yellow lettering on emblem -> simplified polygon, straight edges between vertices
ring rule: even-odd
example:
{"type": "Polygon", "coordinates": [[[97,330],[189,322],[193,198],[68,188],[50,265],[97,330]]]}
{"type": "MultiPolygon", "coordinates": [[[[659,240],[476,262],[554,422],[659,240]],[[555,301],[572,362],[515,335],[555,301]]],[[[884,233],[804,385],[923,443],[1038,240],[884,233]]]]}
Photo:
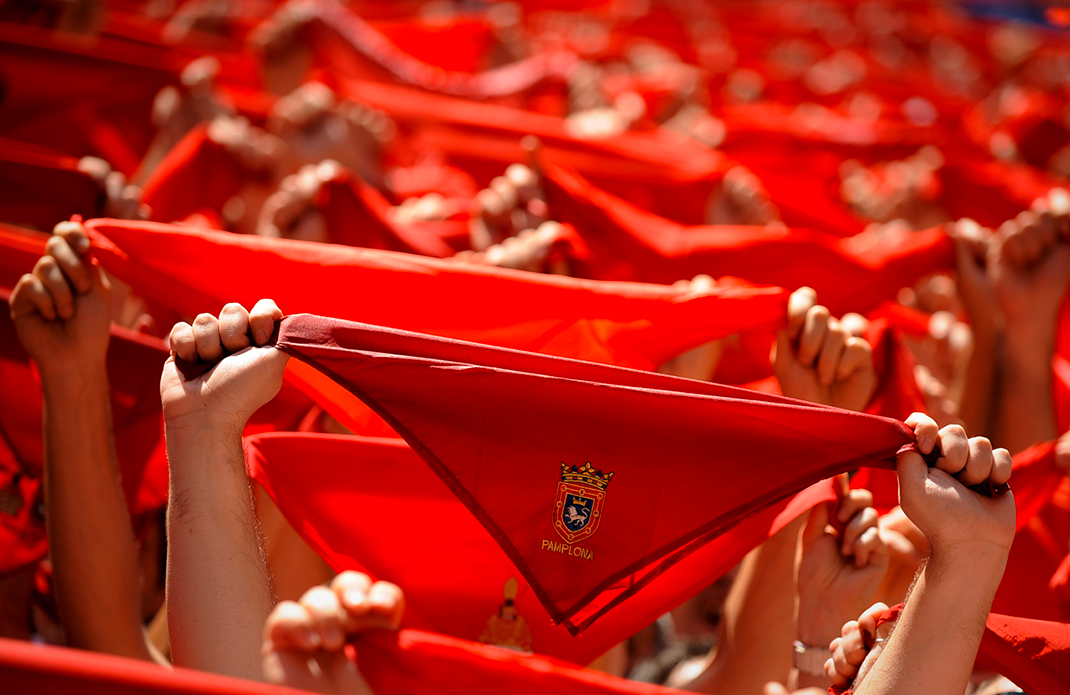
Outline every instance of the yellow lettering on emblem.
{"type": "Polygon", "coordinates": [[[544,539],[541,542],[541,549],[584,559],[589,561],[593,561],[593,552],[589,549],[577,546],[571,546],[567,544],[544,539]]]}

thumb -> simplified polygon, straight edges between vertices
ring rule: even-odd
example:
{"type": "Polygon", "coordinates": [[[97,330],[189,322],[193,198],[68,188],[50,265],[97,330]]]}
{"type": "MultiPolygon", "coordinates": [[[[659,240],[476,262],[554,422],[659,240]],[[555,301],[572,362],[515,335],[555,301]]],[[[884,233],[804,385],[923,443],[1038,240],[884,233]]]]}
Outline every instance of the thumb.
{"type": "Polygon", "coordinates": [[[897,476],[900,489],[900,498],[916,496],[922,494],[922,490],[928,475],[928,466],[920,454],[912,448],[897,454],[897,476]]]}

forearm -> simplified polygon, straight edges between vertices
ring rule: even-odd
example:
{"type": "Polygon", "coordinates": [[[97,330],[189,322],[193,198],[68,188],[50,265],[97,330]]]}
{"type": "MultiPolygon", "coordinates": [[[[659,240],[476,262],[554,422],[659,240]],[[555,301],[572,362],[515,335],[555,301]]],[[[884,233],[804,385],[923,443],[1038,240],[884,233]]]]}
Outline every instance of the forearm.
{"type": "Polygon", "coordinates": [[[46,520],[52,558],[56,600],[70,646],[142,659],[151,659],[141,627],[140,594],[136,543],[123,490],[112,437],[108,383],[104,363],[96,367],[43,374],[46,520]]]}
{"type": "Polygon", "coordinates": [[[268,574],[258,535],[258,528],[245,468],[240,429],[226,430],[210,424],[191,428],[174,428],[169,422],[166,433],[171,475],[168,520],[167,605],[172,658],[175,665],[257,680],[261,678],[261,640],[263,625],[273,605],[268,574]]]}
{"type": "Polygon", "coordinates": [[[999,358],[1002,336],[994,327],[976,326],[974,330],[974,344],[970,354],[957,404],[966,431],[974,435],[991,436],[995,417],[994,396],[996,395],[999,370],[999,358]]]}
{"type": "Polygon", "coordinates": [[[804,515],[785,527],[745,558],[727,599],[717,650],[704,672],[688,685],[688,690],[710,693],[731,693],[735,695],[760,694],[764,684],[770,680],[785,681],[792,667],[792,643],[795,638],[794,614],[794,564],[798,533],[806,519],[804,515]]]}
{"type": "Polygon", "coordinates": [[[890,695],[894,693],[923,692],[935,695],[961,695],[967,686],[993,598],[1006,562],[1006,551],[992,547],[980,548],[972,554],[961,554],[955,558],[930,557],[920,571],[917,581],[892,634],[876,662],[855,691],[856,695],[890,695]]]}
{"type": "Polygon", "coordinates": [[[995,429],[995,443],[1015,454],[1036,443],[1055,439],[1059,434],[1055,418],[1052,390],[1053,386],[1051,365],[1054,348],[1054,335],[1050,332],[1038,334],[1034,331],[1016,331],[1008,327],[1003,352],[1003,372],[995,429]]]}

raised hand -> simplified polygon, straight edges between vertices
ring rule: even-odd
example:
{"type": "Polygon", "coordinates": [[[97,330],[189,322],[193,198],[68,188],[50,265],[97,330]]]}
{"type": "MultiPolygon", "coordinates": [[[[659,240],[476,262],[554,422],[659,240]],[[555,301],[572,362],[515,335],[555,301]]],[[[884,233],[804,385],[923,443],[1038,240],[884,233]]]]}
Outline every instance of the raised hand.
{"type": "Polygon", "coordinates": [[[398,629],[404,609],[404,596],[396,585],[386,582],[374,582],[365,574],[349,571],[340,574],[329,585],[311,588],[297,602],[285,601],[276,606],[268,618],[264,627],[263,672],[266,680],[296,688],[335,695],[364,695],[372,692],[353,661],[344,650],[346,644],[363,631],[371,629],[398,629]]]}
{"type": "Polygon", "coordinates": [[[530,168],[521,164],[511,164],[503,175],[493,179],[487,188],[480,191],[473,202],[472,216],[469,226],[472,249],[483,251],[526,229],[536,228],[548,219],[546,205],[539,187],[537,174],[530,168]]]}
{"type": "Polygon", "coordinates": [[[800,537],[801,551],[797,556],[797,627],[800,641],[815,646],[827,644],[840,630],[845,618],[856,615],[872,602],[889,566],[889,554],[878,528],[878,514],[872,506],[872,494],[866,489],[846,491],[841,501],[830,511],[830,504],[823,504],[813,509],[800,537]],[[829,524],[836,524],[842,530],[837,530],[829,524]]]}
{"type": "Polygon", "coordinates": [[[74,222],[64,222],[57,225],[46,246],[47,254],[38,261],[32,272],[23,276],[16,285],[10,300],[11,315],[21,342],[46,378],[54,372],[99,368],[103,369],[109,341],[111,287],[102,270],[89,256],[90,242],[82,224],[74,222]]]}
{"type": "Polygon", "coordinates": [[[932,419],[922,413],[914,413],[905,422],[914,429],[920,452],[907,451],[897,457],[901,509],[927,538],[932,556],[948,553],[969,557],[975,552],[1006,555],[1013,540],[1015,529],[1015,509],[1013,495],[1009,492],[988,497],[968,489],[986,482],[997,488],[1009,480],[1011,473],[1011,457],[1006,449],[993,449],[988,439],[981,437],[968,438],[962,427],[953,424],[940,430],[932,419]],[[942,454],[930,469],[922,457],[938,447],[942,454]]]}
{"type": "Polygon", "coordinates": [[[250,313],[238,303],[227,304],[217,318],[209,314],[200,314],[192,324],[176,323],[170,334],[171,357],[166,362],[161,379],[161,394],[167,427],[225,428],[240,433],[249,417],[278,393],[288,357],[273,347],[264,347],[273,335],[275,321],[282,317],[282,312],[271,299],[259,300],[250,313]],[[189,364],[211,365],[207,372],[187,380],[176,363],[177,359],[189,364]]]}
{"type": "Polygon", "coordinates": [[[860,411],[868,404],[876,387],[877,380],[873,364],[871,347],[864,339],[854,336],[838,321],[831,317],[827,308],[816,304],[816,293],[811,288],[802,287],[791,295],[788,306],[788,327],[778,332],[774,370],[784,395],[791,397],[853,410],[860,411]]]}
{"type": "Polygon", "coordinates": [[[878,634],[877,621],[888,608],[886,604],[878,602],[862,612],[858,619],[849,621],[843,625],[840,637],[835,638],[830,644],[831,656],[825,665],[825,672],[835,688],[842,689],[854,682],[862,670],[867,660],[875,660],[881,650],[877,638],[884,639],[892,627],[883,625],[878,634]]]}
{"type": "Polygon", "coordinates": [[[1001,225],[994,239],[993,257],[990,261],[993,285],[1009,330],[1024,330],[1053,331],[1056,314],[1070,284],[1070,246],[1066,243],[1070,235],[1070,200],[1065,190],[1055,188],[1047,198],[1038,199],[1032,209],[1001,225]]]}

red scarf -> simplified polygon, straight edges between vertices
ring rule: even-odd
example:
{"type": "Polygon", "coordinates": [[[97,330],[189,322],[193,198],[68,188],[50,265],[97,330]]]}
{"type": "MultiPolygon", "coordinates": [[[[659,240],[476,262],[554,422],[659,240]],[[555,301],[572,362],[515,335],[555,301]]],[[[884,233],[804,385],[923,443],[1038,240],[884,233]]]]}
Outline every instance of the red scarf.
{"type": "Polygon", "coordinates": [[[745,518],[824,478],[865,465],[891,466],[899,449],[914,445],[913,433],[900,422],[702,382],[462,342],[307,315],[283,319],[276,346],[345,386],[386,420],[435,471],[487,529],[523,575],[553,620],[578,633],[688,554],[745,518]]]}
{"type": "Polygon", "coordinates": [[[692,596],[735,565],[748,552],[813,505],[836,498],[831,481],[825,481],[749,517],[723,535],[680,560],[629,600],[627,609],[608,613],[584,632],[581,640],[572,636],[564,626],[554,626],[530,586],[496,542],[434,472],[401,440],[333,435],[277,433],[247,438],[246,447],[250,475],[267,491],[296,530],[337,571],[358,570],[403,586],[406,596],[405,626],[442,633],[463,639],[515,646],[584,665],[692,596]],[[510,578],[517,584],[515,593],[505,596],[504,589],[510,578]],[[520,621],[502,619],[501,613],[514,609],[520,621]]]}

